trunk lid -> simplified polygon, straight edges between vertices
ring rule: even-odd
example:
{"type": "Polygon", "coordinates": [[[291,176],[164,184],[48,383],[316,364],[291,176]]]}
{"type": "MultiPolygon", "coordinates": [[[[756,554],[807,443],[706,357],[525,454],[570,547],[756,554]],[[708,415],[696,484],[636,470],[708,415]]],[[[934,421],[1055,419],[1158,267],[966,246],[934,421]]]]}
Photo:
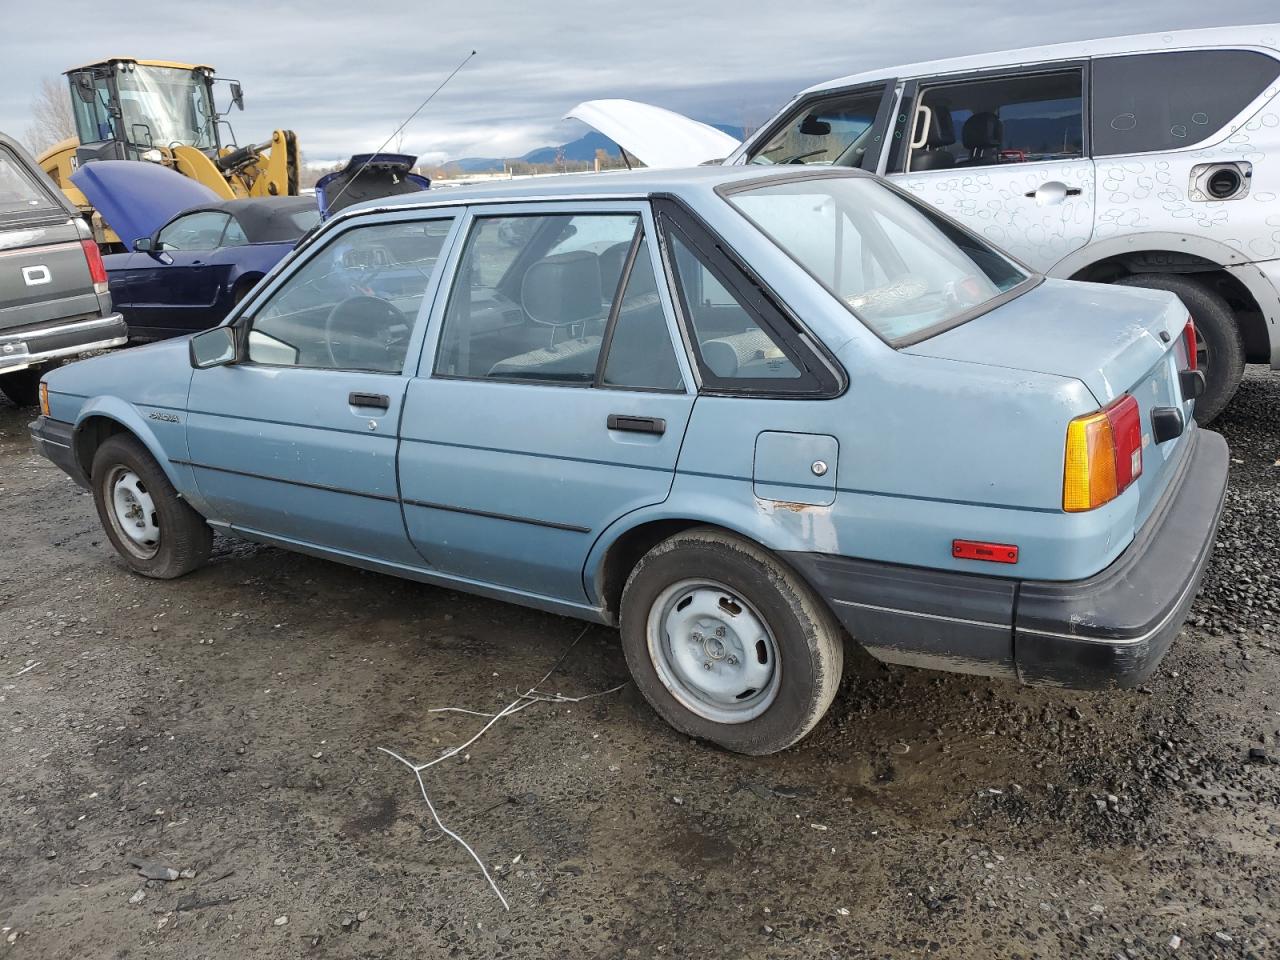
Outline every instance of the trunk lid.
{"type": "Polygon", "coordinates": [[[980,317],[905,349],[909,353],[1076,378],[1086,384],[1101,409],[1126,393],[1132,395],[1140,407],[1143,443],[1143,472],[1135,484],[1140,492],[1137,524],[1144,522],[1170,480],[1172,468],[1191,428],[1192,402],[1183,402],[1178,374],[1189,365],[1183,332],[1189,313],[1177,297],[1167,292],[1066,281],[1047,280],[1036,289],[980,317]],[[1189,426],[1181,436],[1157,445],[1152,435],[1152,411],[1157,407],[1180,407],[1189,426]]]}

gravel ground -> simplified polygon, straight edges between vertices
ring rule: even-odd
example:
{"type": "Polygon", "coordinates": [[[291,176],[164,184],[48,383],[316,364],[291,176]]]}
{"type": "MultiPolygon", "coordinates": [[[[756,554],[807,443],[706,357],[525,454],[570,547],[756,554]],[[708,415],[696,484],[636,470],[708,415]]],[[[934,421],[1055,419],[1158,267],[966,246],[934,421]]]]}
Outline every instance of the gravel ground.
{"type": "MultiPolygon", "coordinates": [[[[1220,427],[1232,444],[1232,487],[1217,551],[1191,621],[1149,687],[1131,693],[1081,694],[880,666],[852,650],[844,684],[827,720],[799,747],[768,759],[739,758],[687,741],[659,722],[632,688],[577,703],[540,704],[502,721],[466,752],[424,774],[439,815],[475,847],[511,904],[506,912],[467,853],[436,829],[412,773],[377,747],[423,761],[470,737],[485,719],[430,707],[496,711],[545,673],[583,628],[579,623],[260,547],[220,542],[211,566],[176,583],[150,582],[127,574],[109,551],[88,497],[28,448],[25,412],[0,404],[0,760],[0,951],[15,957],[773,957],[1268,957],[1280,955],[1280,531],[1280,375],[1253,369],[1220,427]]],[[[627,679],[615,634],[592,626],[545,687],[573,695],[604,690],[627,679]]]]}

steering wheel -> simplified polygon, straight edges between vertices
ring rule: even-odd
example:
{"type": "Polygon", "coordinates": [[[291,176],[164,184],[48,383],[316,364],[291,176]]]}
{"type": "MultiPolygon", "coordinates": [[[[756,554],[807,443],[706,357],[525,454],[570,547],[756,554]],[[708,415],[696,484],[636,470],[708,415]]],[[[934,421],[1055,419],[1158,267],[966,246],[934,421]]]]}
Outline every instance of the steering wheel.
{"type": "Polygon", "coordinates": [[[326,346],[331,364],[339,369],[359,369],[390,370],[397,356],[397,348],[407,343],[408,323],[403,313],[388,300],[366,295],[356,295],[343,300],[336,304],[326,316],[324,327],[326,346]]]}

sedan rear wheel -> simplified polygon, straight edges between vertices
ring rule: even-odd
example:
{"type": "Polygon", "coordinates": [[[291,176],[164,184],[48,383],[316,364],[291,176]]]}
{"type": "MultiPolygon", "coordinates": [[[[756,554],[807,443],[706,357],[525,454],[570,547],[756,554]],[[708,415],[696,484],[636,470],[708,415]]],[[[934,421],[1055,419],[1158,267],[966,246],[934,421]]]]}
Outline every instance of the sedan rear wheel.
{"type": "Polygon", "coordinates": [[[827,607],[789,567],[760,546],[722,530],[703,527],[682,532],[657,545],[637,563],[623,590],[620,622],[624,653],[637,686],[656,711],[679,731],[741,753],[760,755],[782,750],[804,737],[822,718],[835,695],[842,671],[844,633],[827,607]]]}

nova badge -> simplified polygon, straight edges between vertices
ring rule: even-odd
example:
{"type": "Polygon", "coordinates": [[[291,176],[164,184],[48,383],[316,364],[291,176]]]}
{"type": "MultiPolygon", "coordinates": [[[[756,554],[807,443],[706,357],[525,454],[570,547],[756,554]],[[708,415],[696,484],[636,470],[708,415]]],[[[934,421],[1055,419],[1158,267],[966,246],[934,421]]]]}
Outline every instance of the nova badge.
{"type": "Polygon", "coordinates": [[[169,423],[176,423],[180,422],[178,416],[170,413],[155,412],[151,412],[148,417],[153,420],[169,423]]]}

